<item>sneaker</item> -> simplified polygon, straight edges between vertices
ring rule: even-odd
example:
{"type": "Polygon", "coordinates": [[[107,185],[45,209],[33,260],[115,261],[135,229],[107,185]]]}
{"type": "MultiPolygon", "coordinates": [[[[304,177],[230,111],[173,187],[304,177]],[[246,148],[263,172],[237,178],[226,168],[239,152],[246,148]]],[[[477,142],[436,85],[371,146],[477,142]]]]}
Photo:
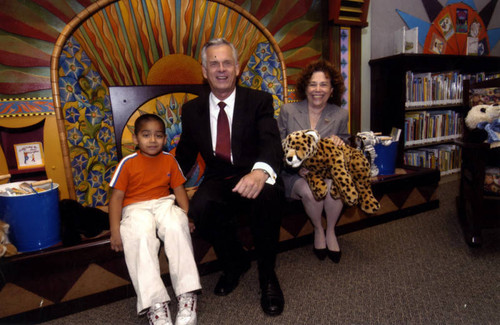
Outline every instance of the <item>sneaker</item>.
{"type": "Polygon", "coordinates": [[[157,303],[150,307],[149,311],[147,313],[148,320],[150,325],[172,325],[171,317],[170,312],[168,305],[168,302],[163,302],[161,303],[157,303]]]}
{"type": "Polygon", "coordinates": [[[175,325],[197,325],[197,316],[196,312],[197,306],[197,295],[193,293],[184,293],[177,297],[178,299],[178,312],[176,318],[175,325]]]}

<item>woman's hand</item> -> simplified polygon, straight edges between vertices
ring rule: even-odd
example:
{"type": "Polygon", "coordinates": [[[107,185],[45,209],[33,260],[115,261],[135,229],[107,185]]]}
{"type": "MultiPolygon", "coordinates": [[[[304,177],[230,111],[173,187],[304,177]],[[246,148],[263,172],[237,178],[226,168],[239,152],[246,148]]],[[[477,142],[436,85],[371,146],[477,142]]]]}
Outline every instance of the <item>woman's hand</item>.
{"type": "Polygon", "coordinates": [[[298,173],[301,177],[305,178],[306,176],[309,172],[309,170],[305,168],[304,169],[303,167],[299,169],[298,173]]]}
{"type": "Polygon", "coordinates": [[[330,137],[335,145],[338,146],[340,146],[345,145],[344,141],[339,137],[335,135],[331,135],[330,137]]]}

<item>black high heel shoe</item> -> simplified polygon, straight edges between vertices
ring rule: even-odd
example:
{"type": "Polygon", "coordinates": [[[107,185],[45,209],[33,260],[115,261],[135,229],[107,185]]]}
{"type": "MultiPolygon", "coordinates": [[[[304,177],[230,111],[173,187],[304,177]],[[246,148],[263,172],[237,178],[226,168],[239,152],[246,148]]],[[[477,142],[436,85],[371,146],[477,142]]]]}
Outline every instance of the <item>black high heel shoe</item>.
{"type": "Polygon", "coordinates": [[[328,256],[334,263],[339,263],[342,255],[341,251],[335,251],[327,250],[328,256]]]}
{"type": "Polygon", "coordinates": [[[326,248],[321,249],[317,249],[313,247],[313,251],[316,256],[319,260],[324,260],[326,258],[328,251],[328,249],[326,248]]]}

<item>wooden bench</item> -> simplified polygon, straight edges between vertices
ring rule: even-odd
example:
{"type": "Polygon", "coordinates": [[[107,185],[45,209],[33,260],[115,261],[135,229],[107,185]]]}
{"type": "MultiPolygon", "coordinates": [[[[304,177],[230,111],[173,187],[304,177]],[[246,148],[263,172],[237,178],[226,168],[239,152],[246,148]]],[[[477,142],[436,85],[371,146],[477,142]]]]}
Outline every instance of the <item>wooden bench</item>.
{"type": "MultiPolygon", "coordinates": [[[[0,322],[12,323],[23,322],[39,322],[51,319],[122,299],[135,295],[127,270],[122,253],[113,252],[110,248],[108,235],[104,234],[97,238],[87,240],[78,245],[70,247],[55,246],[38,252],[26,253],[0,259],[1,285],[0,298],[2,305],[0,312],[0,322]]],[[[377,177],[373,179],[373,190],[375,197],[381,202],[381,209],[375,215],[367,215],[356,207],[345,208],[338,223],[337,231],[339,235],[438,207],[440,202],[435,197],[440,178],[439,171],[431,169],[420,169],[407,167],[403,169],[398,168],[395,175],[377,177]]],[[[299,201],[292,201],[285,205],[280,237],[280,250],[284,251],[312,243],[313,229],[299,201]]],[[[218,265],[211,246],[201,238],[193,237],[195,256],[201,275],[218,270],[218,265]]],[[[242,227],[240,234],[252,257],[252,251],[249,228],[242,227]]],[[[161,257],[160,263],[165,282],[169,283],[167,259],[161,257]]]]}

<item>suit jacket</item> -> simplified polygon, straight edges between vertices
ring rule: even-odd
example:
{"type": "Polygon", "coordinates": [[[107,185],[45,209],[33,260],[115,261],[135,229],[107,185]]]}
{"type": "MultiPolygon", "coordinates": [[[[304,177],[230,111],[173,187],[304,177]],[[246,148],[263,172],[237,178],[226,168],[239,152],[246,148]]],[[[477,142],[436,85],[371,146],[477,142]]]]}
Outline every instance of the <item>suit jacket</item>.
{"type": "MultiPolygon", "coordinates": [[[[289,134],[296,131],[303,130],[311,128],[307,104],[307,99],[299,102],[289,103],[282,107],[278,119],[278,124],[282,140],[289,134]]],[[[319,132],[321,137],[329,137],[333,134],[341,137],[346,143],[349,137],[347,126],[349,115],[347,110],[343,109],[336,105],[332,104],[327,104],[323,111],[315,129],[319,132]]],[[[285,196],[289,198],[291,195],[293,187],[296,181],[301,178],[296,172],[290,168],[286,168],[281,174],[283,180],[285,191],[285,196]]]]}
{"type": "MultiPolygon", "coordinates": [[[[281,139],[284,139],[288,134],[299,130],[310,129],[311,127],[308,113],[307,100],[304,100],[299,102],[289,103],[282,107],[278,120],[278,127],[279,125],[281,139]]],[[[332,104],[327,104],[323,111],[319,120],[316,126],[316,129],[319,133],[321,137],[328,137],[334,134],[344,139],[349,136],[347,127],[348,123],[349,115],[347,110],[343,109],[336,105],[332,104]]]]}
{"type": "Polygon", "coordinates": [[[236,88],[235,104],[231,132],[231,150],[233,158],[233,164],[225,162],[215,157],[211,138],[209,108],[209,91],[183,105],[181,118],[182,122],[182,133],[176,149],[176,157],[184,173],[188,173],[194,164],[198,153],[200,153],[206,164],[205,177],[223,177],[248,173],[256,162],[264,162],[270,165],[276,173],[279,173],[283,154],[277,123],[274,117],[273,99],[270,94],[252,89],[241,87],[236,88]]]}

